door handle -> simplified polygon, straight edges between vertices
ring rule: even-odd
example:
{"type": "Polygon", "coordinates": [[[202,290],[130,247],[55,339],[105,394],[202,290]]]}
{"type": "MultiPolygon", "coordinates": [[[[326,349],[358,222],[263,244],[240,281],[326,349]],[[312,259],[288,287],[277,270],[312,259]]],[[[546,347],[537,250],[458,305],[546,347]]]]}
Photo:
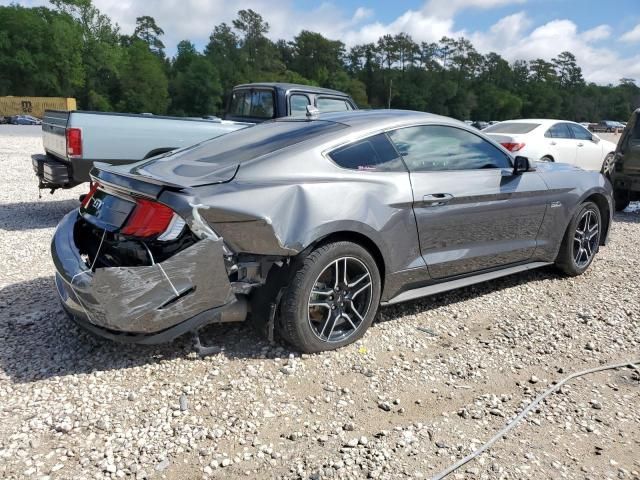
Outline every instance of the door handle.
{"type": "Polygon", "coordinates": [[[577,145],[578,147],[582,147],[585,145],[582,143],[578,143],[577,145]]]}
{"type": "Polygon", "coordinates": [[[551,145],[553,146],[557,144],[555,141],[551,141],[550,144],[551,145]]]}
{"type": "Polygon", "coordinates": [[[453,195],[445,193],[439,193],[435,194],[431,194],[423,196],[423,204],[426,206],[440,206],[445,205],[454,198],[453,195]]]}

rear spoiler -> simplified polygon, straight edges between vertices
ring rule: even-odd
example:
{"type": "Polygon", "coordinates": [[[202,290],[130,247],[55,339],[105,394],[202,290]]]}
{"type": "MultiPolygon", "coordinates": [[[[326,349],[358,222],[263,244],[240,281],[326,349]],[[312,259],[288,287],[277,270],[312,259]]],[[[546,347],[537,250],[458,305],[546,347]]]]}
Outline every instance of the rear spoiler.
{"type": "Polygon", "coordinates": [[[128,174],[119,171],[115,172],[111,169],[115,167],[109,164],[100,162],[95,164],[90,173],[91,181],[114,187],[116,189],[125,190],[140,194],[157,199],[163,190],[181,191],[186,188],[183,186],[140,175],[128,174]]]}

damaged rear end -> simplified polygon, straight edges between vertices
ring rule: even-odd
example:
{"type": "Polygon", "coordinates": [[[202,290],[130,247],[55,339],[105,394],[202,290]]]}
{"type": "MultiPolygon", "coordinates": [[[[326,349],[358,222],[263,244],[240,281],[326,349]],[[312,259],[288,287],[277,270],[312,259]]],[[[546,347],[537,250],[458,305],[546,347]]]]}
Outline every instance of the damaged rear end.
{"type": "Polygon", "coordinates": [[[117,341],[141,343],[162,343],[208,324],[244,320],[247,314],[246,286],[237,281],[237,267],[233,261],[233,255],[218,236],[200,217],[196,200],[189,189],[150,178],[130,175],[102,167],[93,171],[91,189],[79,208],[67,214],[58,226],[52,241],[52,254],[56,270],[56,285],[63,306],[73,319],[92,332],[117,341]]]}

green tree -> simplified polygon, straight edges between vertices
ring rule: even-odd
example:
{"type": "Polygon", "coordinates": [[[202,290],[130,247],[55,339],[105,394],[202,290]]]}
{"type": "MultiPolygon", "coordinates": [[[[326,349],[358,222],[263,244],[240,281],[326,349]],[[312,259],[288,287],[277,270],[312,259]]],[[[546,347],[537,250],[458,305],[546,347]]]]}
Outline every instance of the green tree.
{"type": "Polygon", "coordinates": [[[136,18],[136,27],[133,34],[134,37],[139,39],[146,43],[151,51],[160,57],[164,59],[164,50],[165,46],[160,38],[165,32],[157,25],[155,19],[150,16],[142,16],[136,18]]]}
{"type": "Polygon", "coordinates": [[[204,56],[196,51],[195,46],[190,42],[185,40],[178,43],[178,52],[172,63],[170,86],[171,105],[169,110],[174,114],[196,116],[209,115],[219,110],[222,90],[217,71],[211,62],[204,56]]]}
{"type": "Polygon", "coordinates": [[[135,40],[127,49],[121,71],[121,98],[117,105],[118,110],[133,113],[143,113],[147,112],[157,114],[166,114],[168,103],[168,82],[162,61],[150,51],[147,44],[139,40],[135,40]]]}

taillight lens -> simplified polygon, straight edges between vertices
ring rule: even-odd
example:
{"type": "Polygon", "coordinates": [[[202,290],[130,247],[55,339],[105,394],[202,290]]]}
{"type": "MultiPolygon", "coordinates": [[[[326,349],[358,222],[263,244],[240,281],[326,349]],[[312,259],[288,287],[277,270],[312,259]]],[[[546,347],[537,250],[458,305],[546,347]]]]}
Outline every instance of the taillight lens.
{"type": "Polygon", "coordinates": [[[77,158],[82,156],[82,136],[81,129],[77,128],[67,128],[66,133],[67,155],[70,157],[77,158]]]}
{"type": "Polygon", "coordinates": [[[82,208],[86,207],[93,196],[99,187],[100,186],[97,182],[93,182],[91,186],[89,192],[86,194],[81,203],[81,208],[82,208]]]}
{"type": "Polygon", "coordinates": [[[525,147],[525,143],[516,143],[504,142],[506,143],[501,143],[501,145],[511,152],[516,152],[520,150],[525,147]]]}
{"type": "Polygon", "coordinates": [[[144,199],[137,199],[134,210],[121,231],[121,233],[138,237],[148,237],[161,234],[166,231],[174,215],[173,210],[163,204],[144,199]]]}

